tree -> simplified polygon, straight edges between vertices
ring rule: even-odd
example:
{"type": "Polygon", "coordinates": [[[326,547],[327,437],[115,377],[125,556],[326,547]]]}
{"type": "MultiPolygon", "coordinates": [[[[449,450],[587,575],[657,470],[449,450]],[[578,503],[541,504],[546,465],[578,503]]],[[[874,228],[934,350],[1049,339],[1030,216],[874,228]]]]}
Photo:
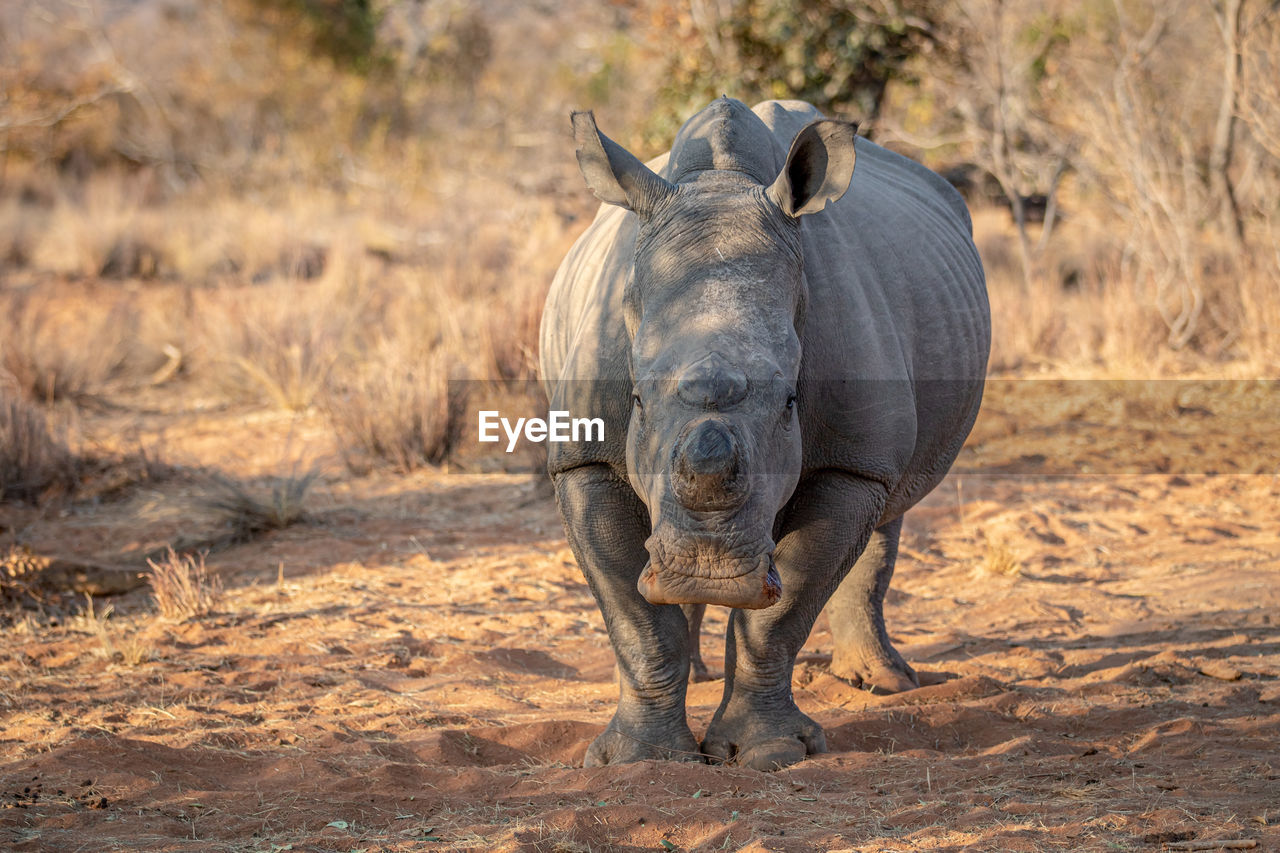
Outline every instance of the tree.
{"type": "Polygon", "coordinates": [[[646,8],[651,31],[662,43],[667,60],[661,96],[662,111],[653,131],[668,138],[681,120],[720,94],[729,94],[750,103],[771,98],[796,98],[809,101],[823,111],[864,121],[879,116],[888,82],[902,74],[908,60],[932,37],[931,4],[919,0],[702,0],[654,0],[646,8]]]}
{"type": "Polygon", "coordinates": [[[934,53],[928,60],[930,92],[945,106],[923,134],[908,129],[900,116],[889,122],[894,136],[926,148],[941,139],[963,150],[994,177],[1010,209],[1018,232],[1019,255],[1024,281],[1030,282],[1037,275],[1038,259],[1052,232],[1056,213],[1056,190],[1068,167],[1073,135],[1054,119],[1050,109],[1055,79],[1052,72],[1074,32],[1071,16],[1056,3],[1012,3],[1007,0],[962,0],[945,6],[933,30],[934,53]],[[1029,238],[1027,201],[1035,196],[1045,200],[1044,224],[1039,241],[1034,246],[1029,238]]]}

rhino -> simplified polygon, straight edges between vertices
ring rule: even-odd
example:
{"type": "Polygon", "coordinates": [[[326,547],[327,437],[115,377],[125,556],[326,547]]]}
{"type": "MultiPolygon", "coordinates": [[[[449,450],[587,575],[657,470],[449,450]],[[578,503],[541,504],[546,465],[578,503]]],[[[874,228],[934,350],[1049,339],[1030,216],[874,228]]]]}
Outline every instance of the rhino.
{"type": "Polygon", "coordinates": [[[824,732],[795,702],[791,682],[796,656],[825,606],[834,640],[831,672],[865,688],[887,693],[919,687],[918,677],[890,642],[882,615],[905,511],[942,481],[977,417],[990,345],[990,318],[984,275],[964,200],[944,179],[921,165],[858,136],[855,127],[800,101],[766,101],[753,108],[724,96],[694,115],[681,127],[668,153],[645,163],[600,132],[590,111],[571,114],[579,169],[602,208],[560,265],[546,300],[540,332],[540,374],[551,408],[605,419],[604,440],[548,444],[548,468],[570,546],[603,615],[617,661],[619,697],[616,713],[585,754],[587,766],[651,759],[711,760],[768,770],[826,750],[824,732]],[[686,718],[686,685],[703,668],[698,650],[699,626],[706,604],[729,607],[722,699],[700,743],[686,718]]]}

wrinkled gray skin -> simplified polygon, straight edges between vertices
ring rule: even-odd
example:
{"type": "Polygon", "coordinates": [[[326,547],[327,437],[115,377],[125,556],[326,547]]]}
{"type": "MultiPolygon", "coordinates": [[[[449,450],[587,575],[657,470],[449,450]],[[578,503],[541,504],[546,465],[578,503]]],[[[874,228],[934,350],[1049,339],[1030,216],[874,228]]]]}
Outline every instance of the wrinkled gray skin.
{"type": "Polygon", "coordinates": [[[825,604],[835,640],[834,673],[882,692],[918,686],[915,674],[888,641],[881,612],[896,556],[902,514],[941,481],[977,417],[991,331],[984,279],[963,200],[947,183],[924,167],[876,146],[802,102],[765,102],[754,108],[722,98],[688,120],[668,154],[645,165],[599,132],[589,112],[572,117],[578,158],[589,187],[606,204],[562,264],[548,297],[541,332],[542,373],[552,408],[606,420],[605,442],[549,444],[549,467],[571,546],[603,613],[618,662],[620,698],[615,717],[587,752],[587,765],[657,758],[719,758],[762,769],[785,766],[826,748],[822,731],[794,702],[790,685],[795,658],[825,604]],[[685,720],[685,694],[692,667],[698,670],[697,629],[706,603],[730,606],[723,699],[700,745],[685,720]]]}

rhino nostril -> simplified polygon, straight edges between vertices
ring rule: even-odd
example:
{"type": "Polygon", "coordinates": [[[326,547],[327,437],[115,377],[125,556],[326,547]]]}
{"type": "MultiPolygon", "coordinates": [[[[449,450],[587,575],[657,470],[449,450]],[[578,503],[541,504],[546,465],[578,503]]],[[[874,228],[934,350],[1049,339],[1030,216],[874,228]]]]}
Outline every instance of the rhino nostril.
{"type": "Polygon", "coordinates": [[[693,427],[677,445],[673,482],[677,498],[686,506],[693,509],[723,509],[738,505],[745,497],[744,485],[739,476],[740,462],[738,446],[729,428],[719,420],[705,420],[693,427]]]}
{"type": "Polygon", "coordinates": [[[731,474],[736,462],[736,450],[733,438],[726,426],[714,420],[705,421],[693,430],[684,443],[682,454],[691,474],[703,476],[731,474]]]}

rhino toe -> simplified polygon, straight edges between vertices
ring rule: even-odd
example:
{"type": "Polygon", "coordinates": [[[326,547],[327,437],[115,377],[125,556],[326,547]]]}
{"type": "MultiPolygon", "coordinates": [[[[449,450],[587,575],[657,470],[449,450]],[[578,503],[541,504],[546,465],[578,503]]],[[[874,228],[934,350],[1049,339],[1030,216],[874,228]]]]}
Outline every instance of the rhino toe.
{"type": "Polygon", "coordinates": [[[656,759],[700,762],[706,759],[699,753],[697,743],[687,729],[682,733],[664,738],[661,733],[630,734],[612,725],[594,740],[588,749],[584,761],[584,768],[656,759]]]}
{"type": "Polygon", "coordinates": [[[852,661],[836,659],[831,666],[831,673],[854,685],[878,695],[890,694],[908,691],[920,687],[920,681],[914,670],[899,657],[896,661],[889,661],[857,659],[852,661]]]}
{"type": "Polygon", "coordinates": [[[798,763],[811,753],[809,747],[797,737],[782,737],[767,740],[753,745],[738,755],[734,761],[737,765],[763,771],[774,771],[798,763]]]}
{"type": "Polygon", "coordinates": [[[827,751],[825,736],[820,726],[796,709],[792,709],[790,725],[776,721],[771,723],[762,717],[752,722],[745,718],[732,723],[721,719],[713,724],[702,744],[702,751],[715,761],[765,771],[773,771],[801,762],[806,756],[827,751]],[[790,728],[791,734],[777,734],[790,728]]]}

